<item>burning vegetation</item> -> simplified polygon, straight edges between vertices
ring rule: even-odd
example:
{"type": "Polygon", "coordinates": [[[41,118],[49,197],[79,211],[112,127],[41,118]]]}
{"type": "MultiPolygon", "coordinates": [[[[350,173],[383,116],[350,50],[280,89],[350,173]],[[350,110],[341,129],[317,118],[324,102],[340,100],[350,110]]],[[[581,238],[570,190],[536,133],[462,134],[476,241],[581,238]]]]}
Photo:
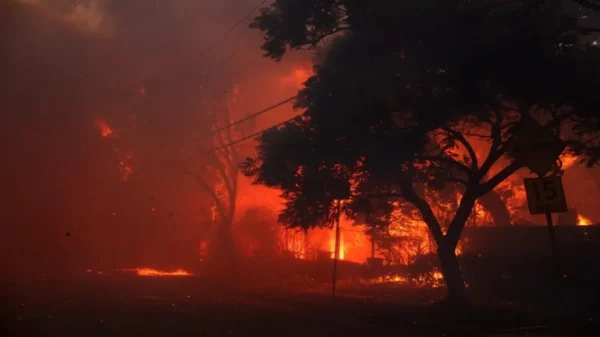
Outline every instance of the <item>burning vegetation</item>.
{"type": "MultiPolygon", "coordinates": [[[[225,146],[254,132],[253,123],[243,123],[232,128],[225,126],[246,117],[238,111],[238,86],[234,86],[222,103],[204,105],[206,116],[212,124],[210,135],[212,147],[218,149],[200,161],[190,162],[197,168],[188,172],[210,198],[210,225],[206,226],[199,244],[199,262],[204,263],[218,255],[233,257],[236,253],[248,259],[281,257],[309,261],[334,260],[336,240],[335,229],[325,227],[301,230],[278,225],[275,214],[282,210],[282,200],[277,189],[263,190],[247,181],[238,170],[237,164],[242,156],[252,155],[252,151],[242,145],[225,146]],[[268,215],[253,212],[242,215],[258,207],[263,207],[268,215]],[[256,194],[264,197],[255,199],[256,194]]],[[[425,258],[436,254],[437,246],[428,226],[418,209],[395,202],[384,227],[373,227],[363,218],[344,214],[340,216],[339,260],[380,269],[376,274],[361,274],[360,279],[368,284],[389,283],[435,288],[443,285],[443,274],[434,265],[418,272],[394,271],[394,266],[411,266],[425,258]]],[[[538,224],[544,224],[527,214],[525,193],[522,183],[522,175],[518,174],[510,177],[474,203],[473,210],[465,222],[469,228],[500,227],[538,224]]],[[[426,189],[421,192],[445,231],[460,203],[463,194],[457,189],[426,189]]],[[[133,153],[119,150],[117,142],[118,135],[104,119],[97,119],[95,123],[101,137],[110,139],[124,182],[132,173],[133,153]]],[[[466,136],[467,143],[459,146],[449,146],[442,151],[449,157],[467,158],[470,154],[482,162],[488,154],[487,144],[474,136],[466,136]]],[[[306,65],[300,65],[288,75],[282,76],[281,83],[301,86],[312,74],[306,65]]],[[[142,276],[190,276],[194,274],[182,269],[170,272],[141,267],[123,270],[142,276]]],[[[560,157],[563,172],[577,165],[578,157],[566,151],[560,157]]],[[[593,221],[573,210],[574,216],[567,225],[590,226],[593,221]]],[[[437,130],[430,135],[438,143],[447,142],[443,130],[437,130]]],[[[458,242],[455,255],[461,256],[464,242],[458,242]]],[[[360,177],[348,178],[348,184],[356,186],[360,177]]],[[[146,97],[143,87],[139,94],[146,97]]],[[[432,165],[429,160],[423,165],[432,165]]]]}
{"type": "MultiPolygon", "coordinates": [[[[305,59],[295,59],[282,70],[270,72],[275,80],[250,77],[250,85],[238,85],[239,81],[224,81],[200,96],[194,96],[203,85],[188,84],[194,94],[187,97],[170,93],[171,82],[149,81],[140,86],[140,76],[123,82],[129,93],[122,96],[124,103],[116,111],[132,107],[121,120],[108,112],[100,118],[86,117],[86,123],[95,127],[94,135],[110,153],[110,158],[104,158],[133,192],[130,196],[141,210],[101,210],[115,221],[138,222],[145,226],[163,227],[175,233],[185,221],[199,229],[191,235],[195,254],[184,270],[168,271],[142,267],[154,262],[140,257],[133,263],[115,258],[111,263],[140,266],[125,271],[141,276],[205,276],[205,272],[196,272],[196,268],[224,272],[228,278],[239,260],[260,264],[267,260],[316,264],[336,258],[336,221],[340,227],[338,259],[343,263],[341,269],[360,266],[359,271],[345,278],[357,277],[364,283],[393,283],[418,286],[441,287],[448,270],[428,260],[443,248],[451,258],[466,259],[475,238],[460,235],[462,229],[497,229],[535,226],[543,231],[546,219],[528,214],[523,178],[531,176],[524,165],[514,166],[508,149],[519,134],[514,128],[527,113],[542,123],[549,113],[539,106],[520,106],[517,99],[503,99],[493,103],[499,106],[481,105],[477,115],[464,114],[452,120],[436,120],[416,138],[402,138],[417,127],[437,118],[422,103],[411,108],[424,110],[422,117],[400,105],[400,93],[387,91],[370,82],[376,74],[384,77],[389,71],[371,63],[372,58],[353,49],[358,42],[341,37],[323,50],[327,56],[315,64],[305,59]],[[154,180],[185,176],[183,186],[193,192],[182,200],[158,203],[150,179],[134,186],[144,152],[168,152],[176,155],[147,160],[145,167],[170,165],[168,173],[158,170],[154,180]],[[162,120],[152,127],[146,123],[150,115],[180,110],[195,116],[195,124],[185,120],[199,136],[184,146],[170,144],[159,149],[152,140],[164,137],[162,120]],[[251,117],[254,105],[263,107],[272,102],[274,95],[264,95],[264,101],[252,96],[263,81],[278,93],[299,94],[294,103],[301,111],[294,120],[280,124],[297,113],[288,107],[251,117]],[[162,213],[169,203],[184,204],[198,214],[183,218],[171,211],[162,213]],[[380,150],[397,157],[399,162],[372,165],[380,150]],[[472,192],[465,183],[474,176],[483,191],[472,192]],[[419,144],[419,149],[391,148],[389,144],[419,144]],[[400,195],[406,181],[412,179],[411,196],[400,195]],[[134,149],[132,143],[145,132],[144,146],[134,149]],[[341,204],[336,220],[327,202],[341,204]],[[241,170],[239,164],[249,157],[255,160],[241,170]],[[127,212],[145,214],[134,220],[126,217],[127,212]],[[366,103],[353,101],[364,93],[369,98],[366,103]],[[449,247],[441,247],[445,236],[453,239],[449,247]],[[278,182],[273,180],[286,171],[290,175],[278,182]],[[338,107],[343,114],[335,115],[330,107],[338,107]],[[370,194],[384,197],[366,202],[370,194]],[[396,181],[398,171],[407,175],[396,181]],[[302,212],[309,213],[310,217],[299,219],[302,212]],[[410,160],[406,159],[406,151],[412,151],[410,160]],[[335,158],[337,152],[349,155],[335,158]],[[267,161],[273,166],[264,171],[267,161]],[[374,109],[371,117],[363,114],[374,109]],[[269,149],[277,154],[269,158],[269,149]],[[318,162],[310,161],[322,154],[318,162]]],[[[555,222],[563,226],[593,227],[600,214],[577,208],[584,203],[578,200],[568,212],[555,218],[555,222]]],[[[560,155],[554,171],[567,177],[575,170],[584,168],[585,154],[571,146],[560,155]]],[[[401,83],[394,83],[394,88],[426,87],[420,74],[401,83]]],[[[402,60],[413,62],[416,58],[405,58],[404,51],[380,57],[391,62],[402,60]]],[[[261,20],[278,12],[264,11],[255,23],[267,36],[273,27],[261,26],[261,20]]],[[[414,69],[436,69],[441,77],[449,70],[426,64],[416,64],[414,69]]],[[[568,199],[580,197],[577,188],[569,186],[568,199]]],[[[572,117],[567,108],[554,113],[567,119],[572,117]]],[[[415,92],[403,92],[410,98],[415,92]]]]}
{"type": "Polygon", "coordinates": [[[173,271],[167,271],[150,268],[133,268],[131,269],[122,269],[122,271],[129,272],[133,272],[140,276],[158,277],[179,276],[192,276],[193,274],[183,269],[177,269],[173,271]]]}

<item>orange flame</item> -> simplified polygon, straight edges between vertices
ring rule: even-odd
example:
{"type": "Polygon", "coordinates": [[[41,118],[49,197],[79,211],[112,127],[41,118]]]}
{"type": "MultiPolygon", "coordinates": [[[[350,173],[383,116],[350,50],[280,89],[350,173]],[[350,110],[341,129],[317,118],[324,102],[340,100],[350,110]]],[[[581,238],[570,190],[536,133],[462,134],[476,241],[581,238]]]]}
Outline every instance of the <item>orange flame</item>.
{"type": "Polygon", "coordinates": [[[579,214],[577,217],[577,226],[588,226],[592,225],[592,221],[584,216],[579,214]]]}
{"type": "Polygon", "coordinates": [[[178,269],[174,271],[165,271],[149,268],[143,267],[145,268],[121,269],[124,271],[132,272],[136,272],[138,276],[148,276],[152,277],[163,276],[192,276],[193,274],[187,271],[182,269],[178,269]]]}
{"type": "Polygon", "coordinates": [[[396,284],[408,284],[423,288],[439,288],[444,286],[444,282],[442,273],[438,270],[435,269],[431,271],[414,277],[403,276],[401,275],[388,275],[370,280],[366,280],[366,283],[371,284],[393,283],[396,284]]]}
{"type": "MultiPolygon", "coordinates": [[[[340,232],[339,253],[339,258],[340,260],[344,260],[345,254],[344,237],[342,232],[340,232]]],[[[332,237],[329,242],[329,248],[331,252],[331,258],[335,258],[335,248],[336,244],[335,231],[336,230],[332,231],[332,237]]]]}

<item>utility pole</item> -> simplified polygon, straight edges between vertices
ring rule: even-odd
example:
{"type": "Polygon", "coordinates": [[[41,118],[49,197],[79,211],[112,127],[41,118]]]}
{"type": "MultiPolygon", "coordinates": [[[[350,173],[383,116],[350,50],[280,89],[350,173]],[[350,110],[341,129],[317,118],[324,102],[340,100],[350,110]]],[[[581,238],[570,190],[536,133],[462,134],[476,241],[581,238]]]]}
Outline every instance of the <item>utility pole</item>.
{"type": "Polygon", "coordinates": [[[373,236],[370,237],[371,245],[371,258],[374,259],[375,257],[375,240],[373,236]]]}
{"type": "Polygon", "coordinates": [[[334,250],[333,269],[332,292],[332,296],[335,297],[336,293],[337,271],[337,267],[340,254],[340,227],[341,205],[341,201],[337,201],[337,204],[335,218],[335,224],[336,228],[335,235],[335,246],[334,250]]]}

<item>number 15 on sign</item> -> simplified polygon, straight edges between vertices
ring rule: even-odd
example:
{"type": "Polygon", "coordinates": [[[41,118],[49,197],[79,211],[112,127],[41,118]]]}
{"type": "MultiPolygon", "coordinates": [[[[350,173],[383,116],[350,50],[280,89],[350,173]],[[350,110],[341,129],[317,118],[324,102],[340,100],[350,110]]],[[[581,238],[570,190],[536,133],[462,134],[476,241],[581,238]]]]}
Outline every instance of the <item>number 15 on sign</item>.
{"type": "Polygon", "coordinates": [[[526,191],[529,211],[532,215],[539,214],[560,213],[568,211],[561,178],[560,176],[550,176],[552,177],[532,178],[525,178],[524,183],[526,191]]]}

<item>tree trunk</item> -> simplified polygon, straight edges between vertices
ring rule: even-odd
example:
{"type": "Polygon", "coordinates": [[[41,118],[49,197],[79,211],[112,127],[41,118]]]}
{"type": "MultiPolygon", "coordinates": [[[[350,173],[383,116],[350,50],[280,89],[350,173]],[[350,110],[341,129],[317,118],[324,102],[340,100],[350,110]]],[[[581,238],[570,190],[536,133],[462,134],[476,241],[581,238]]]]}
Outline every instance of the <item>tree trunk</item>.
{"type": "Polygon", "coordinates": [[[511,216],[506,206],[506,204],[494,190],[492,190],[479,198],[479,201],[484,208],[489,212],[497,228],[498,227],[504,227],[512,225],[511,216]]]}
{"type": "Polygon", "coordinates": [[[455,253],[455,247],[451,247],[451,245],[442,245],[438,250],[438,256],[440,260],[441,269],[447,290],[447,302],[454,305],[458,305],[462,306],[467,304],[468,300],[466,292],[466,288],[464,282],[458,259],[455,253]]]}
{"type": "Polygon", "coordinates": [[[229,216],[221,220],[214,239],[213,248],[211,253],[212,259],[216,264],[218,274],[229,275],[235,271],[237,259],[237,251],[231,229],[233,220],[229,216]]]}

